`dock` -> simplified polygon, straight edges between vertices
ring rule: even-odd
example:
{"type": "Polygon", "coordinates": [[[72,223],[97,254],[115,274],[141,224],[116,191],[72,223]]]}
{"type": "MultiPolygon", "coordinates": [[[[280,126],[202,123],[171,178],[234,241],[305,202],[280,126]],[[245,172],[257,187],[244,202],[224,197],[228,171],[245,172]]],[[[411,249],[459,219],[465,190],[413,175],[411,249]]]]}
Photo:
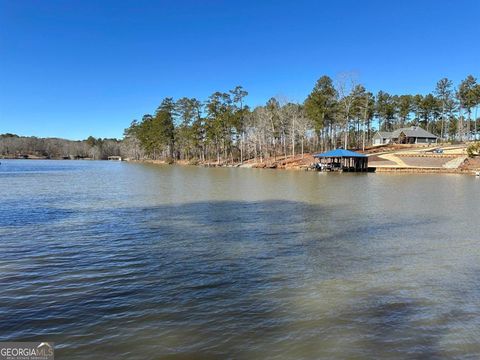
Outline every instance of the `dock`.
{"type": "Polygon", "coordinates": [[[366,155],[343,149],[337,149],[312,156],[319,161],[316,165],[315,168],[320,171],[330,171],[353,172],[366,172],[370,171],[368,165],[368,158],[366,155]]]}

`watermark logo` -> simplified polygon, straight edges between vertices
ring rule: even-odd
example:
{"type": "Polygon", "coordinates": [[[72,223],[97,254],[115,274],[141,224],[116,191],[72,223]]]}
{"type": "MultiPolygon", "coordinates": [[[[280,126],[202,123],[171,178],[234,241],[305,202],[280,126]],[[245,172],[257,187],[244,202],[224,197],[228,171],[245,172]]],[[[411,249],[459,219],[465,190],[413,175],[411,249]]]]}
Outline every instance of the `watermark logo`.
{"type": "Polygon", "coordinates": [[[0,342],[0,360],[54,360],[54,343],[50,342],[0,342]]]}

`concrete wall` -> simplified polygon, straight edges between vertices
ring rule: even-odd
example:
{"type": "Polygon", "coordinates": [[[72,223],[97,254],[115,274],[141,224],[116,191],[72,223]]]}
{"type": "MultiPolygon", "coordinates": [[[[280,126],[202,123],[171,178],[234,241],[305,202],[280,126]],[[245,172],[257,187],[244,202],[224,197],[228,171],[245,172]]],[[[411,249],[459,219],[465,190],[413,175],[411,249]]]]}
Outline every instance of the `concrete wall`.
{"type": "Polygon", "coordinates": [[[425,138],[416,138],[416,143],[423,144],[436,143],[436,140],[435,139],[425,138]]]}

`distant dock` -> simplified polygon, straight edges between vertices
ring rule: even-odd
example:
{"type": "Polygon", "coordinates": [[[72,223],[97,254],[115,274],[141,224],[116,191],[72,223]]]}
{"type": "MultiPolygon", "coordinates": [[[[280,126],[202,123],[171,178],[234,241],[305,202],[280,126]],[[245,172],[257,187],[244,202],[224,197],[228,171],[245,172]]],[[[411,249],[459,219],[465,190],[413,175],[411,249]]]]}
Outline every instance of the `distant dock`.
{"type": "Polygon", "coordinates": [[[121,156],[110,156],[109,155],[108,160],[113,161],[121,161],[123,160],[121,156]]]}

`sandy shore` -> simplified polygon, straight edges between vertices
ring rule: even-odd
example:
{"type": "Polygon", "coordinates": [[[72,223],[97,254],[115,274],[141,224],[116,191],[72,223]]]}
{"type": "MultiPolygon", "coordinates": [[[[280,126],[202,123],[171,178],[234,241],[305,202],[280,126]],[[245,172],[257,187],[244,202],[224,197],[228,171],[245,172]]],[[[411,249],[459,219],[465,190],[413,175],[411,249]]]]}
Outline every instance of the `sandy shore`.
{"type": "MultiPolygon", "coordinates": [[[[480,157],[468,158],[463,147],[455,146],[455,149],[445,148],[442,154],[433,153],[430,148],[409,148],[408,150],[383,148],[383,152],[377,152],[373,149],[365,152],[369,157],[369,167],[374,167],[377,172],[387,173],[390,172],[397,173],[401,172],[406,173],[426,173],[473,174],[480,169],[480,157]]],[[[316,161],[312,154],[308,153],[303,155],[289,156],[277,156],[276,158],[258,159],[251,159],[241,163],[233,163],[200,162],[178,161],[174,164],[181,165],[185,165],[211,167],[234,167],[291,170],[308,170],[316,161]]],[[[159,164],[166,165],[167,163],[162,160],[142,160],[143,163],[159,164]]]]}

